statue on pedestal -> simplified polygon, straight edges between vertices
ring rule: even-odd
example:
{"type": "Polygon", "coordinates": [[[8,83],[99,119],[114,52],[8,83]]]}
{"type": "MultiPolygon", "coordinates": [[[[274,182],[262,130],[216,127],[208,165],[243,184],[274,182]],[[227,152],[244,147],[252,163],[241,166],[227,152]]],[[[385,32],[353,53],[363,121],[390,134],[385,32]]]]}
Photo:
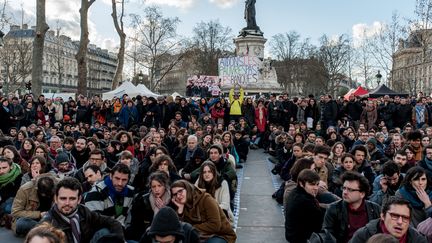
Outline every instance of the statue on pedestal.
{"type": "Polygon", "coordinates": [[[253,35],[255,35],[262,36],[263,34],[258,26],[256,22],[256,17],[255,19],[256,13],[255,6],[256,0],[246,0],[245,2],[244,19],[246,20],[247,26],[240,31],[240,36],[253,35]]]}

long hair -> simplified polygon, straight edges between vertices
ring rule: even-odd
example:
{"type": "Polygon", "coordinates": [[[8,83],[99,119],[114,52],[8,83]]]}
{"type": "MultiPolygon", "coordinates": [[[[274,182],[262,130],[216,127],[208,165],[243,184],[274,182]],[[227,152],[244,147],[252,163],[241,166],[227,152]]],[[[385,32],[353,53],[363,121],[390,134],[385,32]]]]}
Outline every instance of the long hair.
{"type": "Polygon", "coordinates": [[[174,188],[179,187],[185,189],[187,193],[186,198],[186,204],[188,207],[192,207],[193,203],[194,194],[195,190],[199,190],[194,185],[187,181],[182,179],[183,180],[178,180],[172,183],[171,188],[171,189],[174,188]]]}
{"type": "Polygon", "coordinates": [[[197,186],[202,189],[205,189],[207,193],[208,193],[214,197],[215,197],[215,191],[220,187],[221,187],[222,180],[213,162],[209,161],[206,161],[201,164],[199,171],[198,185],[197,186]],[[204,169],[207,165],[213,175],[213,179],[209,182],[205,182],[203,174],[204,174],[204,169]]]}

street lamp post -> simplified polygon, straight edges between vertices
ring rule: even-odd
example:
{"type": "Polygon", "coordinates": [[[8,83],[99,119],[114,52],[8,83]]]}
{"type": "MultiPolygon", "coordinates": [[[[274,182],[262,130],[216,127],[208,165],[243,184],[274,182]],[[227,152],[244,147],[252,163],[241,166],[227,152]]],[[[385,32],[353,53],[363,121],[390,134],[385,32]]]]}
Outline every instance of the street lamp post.
{"type": "Polygon", "coordinates": [[[139,74],[138,73],[138,78],[139,84],[142,84],[144,76],[141,70],[139,74]]]}
{"type": "Polygon", "coordinates": [[[375,77],[376,77],[377,85],[378,86],[379,86],[381,81],[382,75],[381,76],[379,69],[378,72],[375,77]]]}

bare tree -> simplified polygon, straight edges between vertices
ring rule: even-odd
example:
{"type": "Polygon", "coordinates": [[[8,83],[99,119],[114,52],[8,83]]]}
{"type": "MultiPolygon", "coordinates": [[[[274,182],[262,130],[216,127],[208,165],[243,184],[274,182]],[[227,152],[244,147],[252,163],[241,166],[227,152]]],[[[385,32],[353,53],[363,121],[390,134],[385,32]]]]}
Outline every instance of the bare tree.
{"type": "Polygon", "coordinates": [[[160,82],[179,62],[183,58],[185,45],[176,32],[177,26],[180,21],[178,18],[165,18],[159,8],[155,7],[147,7],[144,11],[144,18],[135,14],[131,15],[132,19],[132,26],[137,29],[138,34],[135,40],[139,45],[135,58],[139,60],[141,65],[147,68],[149,72],[149,89],[153,91],[158,86],[160,82]]]}
{"type": "Polygon", "coordinates": [[[33,55],[32,66],[32,92],[36,95],[40,95],[42,91],[42,87],[43,77],[42,78],[43,70],[43,61],[41,57],[43,57],[44,49],[44,45],[45,35],[49,28],[48,24],[46,23],[45,8],[45,0],[37,0],[36,13],[36,32],[35,37],[33,43],[33,55]]]}
{"type": "Polygon", "coordinates": [[[370,37],[366,38],[366,42],[365,46],[371,57],[379,68],[383,71],[385,78],[390,78],[390,74],[393,66],[393,56],[397,50],[399,40],[405,36],[404,26],[401,23],[399,14],[397,12],[393,12],[391,22],[382,26],[379,30],[370,37]]]}
{"type": "Polygon", "coordinates": [[[335,93],[339,87],[341,82],[346,76],[346,71],[350,53],[352,50],[349,39],[345,35],[341,35],[334,39],[330,39],[328,36],[324,35],[320,39],[321,45],[318,52],[318,58],[322,64],[323,69],[321,73],[324,77],[327,82],[326,92],[335,93]]]}
{"type": "Polygon", "coordinates": [[[81,31],[79,49],[76,55],[76,57],[78,68],[78,94],[87,95],[87,56],[89,40],[88,21],[88,11],[91,6],[96,0],[81,0],[81,7],[79,11],[80,13],[80,25],[81,31]]]}
{"type": "Polygon", "coordinates": [[[0,0],[0,34],[3,33],[2,30],[4,30],[5,26],[10,23],[11,15],[10,17],[7,10],[8,8],[8,0],[0,0]]]}
{"type": "Polygon", "coordinates": [[[4,45],[0,50],[1,57],[0,60],[5,72],[3,77],[5,84],[5,92],[14,92],[24,87],[24,82],[32,72],[32,54],[31,50],[32,42],[27,40],[27,41],[22,38],[14,39],[10,39],[6,37],[4,45]]]}
{"type": "Polygon", "coordinates": [[[111,16],[112,16],[115,28],[119,36],[120,40],[120,45],[117,56],[118,58],[118,62],[115,74],[113,80],[112,85],[112,89],[115,89],[118,85],[122,78],[123,69],[124,65],[125,53],[125,45],[126,35],[124,31],[124,24],[123,20],[124,16],[124,6],[125,2],[126,1],[122,0],[119,1],[121,10],[120,9],[120,14],[118,17],[117,10],[117,4],[116,0],[112,0],[112,12],[111,16]]]}
{"type": "Polygon", "coordinates": [[[357,68],[358,73],[361,78],[364,82],[366,88],[374,88],[375,84],[372,83],[372,79],[374,72],[373,65],[371,61],[373,58],[373,54],[370,53],[369,48],[369,42],[365,41],[363,41],[358,47],[351,52],[349,53],[354,53],[355,57],[354,64],[357,68]]]}
{"type": "Polygon", "coordinates": [[[232,49],[231,46],[233,37],[231,28],[221,25],[218,20],[212,20],[208,22],[200,22],[193,28],[192,47],[194,50],[195,56],[194,60],[198,70],[199,74],[214,75],[218,75],[218,59],[226,56],[232,53],[232,49]]]}
{"type": "Polygon", "coordinates": [[[275,65],[278,76],[278,81],[288,93],[299,92],[304,89],[305,80],[311,81],[309,77],[310,72],[306,73],[304,71],[310,68],[311,63],[315,63],[311,58],[313,55],[315,48],[310,42],[308,38],[302,40],[300,34],[295,31],[290,31],[290,32],[273,36],[270,42],[270,51],[277,61],[276,61],[275,65]]]}

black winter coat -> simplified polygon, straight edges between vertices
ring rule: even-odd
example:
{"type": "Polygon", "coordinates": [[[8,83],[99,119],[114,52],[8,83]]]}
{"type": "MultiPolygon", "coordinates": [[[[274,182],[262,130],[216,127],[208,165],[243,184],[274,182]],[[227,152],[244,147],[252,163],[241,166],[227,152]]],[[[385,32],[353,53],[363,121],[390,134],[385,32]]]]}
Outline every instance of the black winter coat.
{"type": "MultiPolygon", "coordinates": [[[[328,232],[332,234],[337,240],[338,243],[344,243],[347,236],[349,224],[348,213],[348,205],[345,201],[341,200],[337,202],[330,205],[326,212],[324,219],[323,228],[328,230],[328,232]]],[[[381,209],[379,205],[375,203],[369,201],[365,201],[366,210],[368,217],[368,221],[379,218],[381,209]]]]}
{"type": "Polygon", "coordinates": [[[309,194],[299,185],[290,193],[288,198],[285,210],[285,239],[291,243],[306,243],[310,237],[313,232],[320,232],[322,225],[323,220],[324,212],[320,207],[316,198],[309,194]]]}
{"type": "MultiPolygon", "coordinates": [[[[78,205],[78,213],[80,220],[81,239],[80,243],[86,243],[90,241],[95,233],[99,230],[105,228],[109,230],[112,235],[115,235],[122,239],[124,238],[123,229],[120,223],[116,220],[106,216],[104,216],[96,212],[91,211],[83,205],[78,205]]],[[[52,207],[48,212],[46,216],[42,220],[42,222],[49,222],[55,227],[61,230],[65,233],[67,241],[65,242],[74,242],[71,228],[69,223],[65,222],[57,212],[52,207]]],[[[56,208],[56,205],[52,206],[56,208]]]]}

